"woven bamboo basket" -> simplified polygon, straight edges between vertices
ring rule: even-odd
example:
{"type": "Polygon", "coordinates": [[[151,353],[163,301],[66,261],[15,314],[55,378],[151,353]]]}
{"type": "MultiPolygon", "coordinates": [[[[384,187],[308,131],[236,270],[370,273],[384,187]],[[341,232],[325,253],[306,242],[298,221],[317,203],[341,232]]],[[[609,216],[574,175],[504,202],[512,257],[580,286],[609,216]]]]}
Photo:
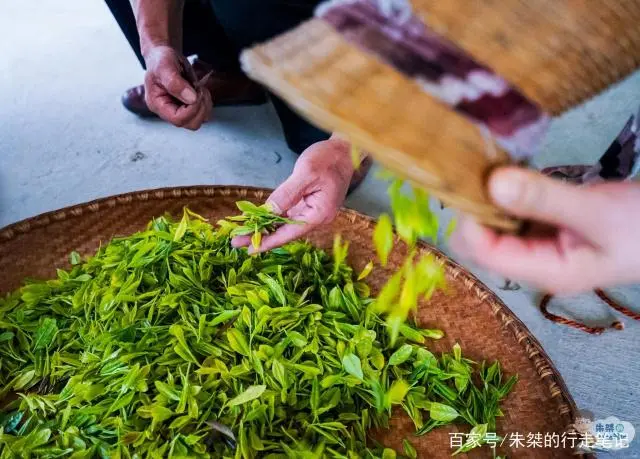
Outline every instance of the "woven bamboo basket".
{"type": "Polygon", "coordinates": [[[498,2],[490,0],[469,1],[459,0],[440,1],[436,0],[411,0],[416,12],[433,28],[505,78],[550,114],[557,115],[593,96],[633,71],[640,65],[640,31],[637,24],[640,19],[640,3],[636,0],[502,0],[498,2]]]}
{"type": "MultiPolygon", "coordinates": [[[[322,19],[316,18],[272,40],[244,52],[242,58],[244,68],[251,77],[264,84],[308,118],[325,129],[340,133],[371,154],[386,167],[423,186],[444,202],[474,216],[486,224],[506,230],[516,230],[520,225],[493,205],[486,192],[486,179],[493,168],[510,163],[510,158],[495,145],[487,145],[488,140],[472,122],[425,92],[417,83],[386,63],[376,55],[352,43],[322,19]]],[[[546,114],[556,115],[590,97],[631,72],[640,65],[640,2],[632,0],[609,1],[547,0],[464,1],[410,0],[414,13],[435,32],[458,46],[479,63],[493,70],[546,114]]]]}
{"type": "MultiPolygon", "coordinates": [[[[566,432],[575,419],[576,407],[560,375],[539,343],[500,299],[471,274],[432,247],[421,243],[419,251],[433,253],[444,262],[448,283],[448,293],[437,293],[429,303],[420,305],[418,316],[420,325],[442,328],[446,336],[429,347],[436,351],[449,351],[455,342],[459,342],[468,357],[478,361],[499,359],[506,375],[519,374],[519,381],[503,405],[506,416],[498,420],[498,430],[501,434],[566,432]]],[[[54,278],[56,268],[68,267],[68,254],[75,249],[84,256],[93,254],[100,244],[108,242],[114,236],[127,235],[144,228],[150,219],[168,213],[178,218],[185,206],[213,221],[237,213],[235,202],[246,199],[260,204],[268,197],[270,190],[253,188],[200,186],[136,192],[103,199],[45,214],[0,229],[0,293],[4,294],[19,287],[25,277],[38,278],[54,278]]],[[[357,271],[376,255],[371,243],[374,220],[351,210],[342,210],[332,224],[314,232],[310,238],[313,243],[324,248],[330,247],[335,233],[341,233],[350,243],[349,261],[357,271]]],[[[450,433],[469,431],[465,426],[437,429],[422,437],[412,438],[413,424],[399,411],[389,430],[373,433],[378,440],[401,451],[402,438],[410,438],[418,450],[419,458],[442,458],[451,456],[450,433]]],[[[570,449],[507,448],[508,457],[549,459],[575,457],[570,449]]],[[[375,270],[368,280],[374,294],[403,261],[405,253],[399,248],[392,253],[388,267],[375,270]]],[[[487,457],[488,451],[483,449],[470,452],[466,457],[475,458],[487,457]]]]}

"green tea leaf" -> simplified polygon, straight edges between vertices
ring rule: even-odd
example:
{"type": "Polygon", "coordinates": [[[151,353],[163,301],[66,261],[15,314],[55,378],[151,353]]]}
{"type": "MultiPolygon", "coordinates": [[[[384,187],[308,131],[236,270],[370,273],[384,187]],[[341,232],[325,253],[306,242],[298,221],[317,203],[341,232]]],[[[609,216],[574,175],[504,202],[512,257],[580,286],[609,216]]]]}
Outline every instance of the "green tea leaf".
{"type": "Polygon", "coordinates": [[[261,243],[262,237],[262,235],[257,228],[256,228],[251,239],[251,243],[254,249],[259,249],[261,243]]]}
{"type": "Polygon", "coordinates": [[[229,310],[227,311],[223,311],[218,314],[209,324],[211,326],[215,326],[228,321],[236,317],[240,314],[241,310],[229,310]]]}
{"type": "Polygon", "coordinates": [[[35,430],[26,437],[25,440],[29,440],[25,442],[30,449],[34,449],[47,443],[48,443],[52,433],[51,429],[45,428],[35,430]]]}
{"type": "Polygon", "coordinates": [[[445,422],[451,422],[461,415],[451,406],[436,402],[432,402],[430,406],[430,415],[431,419],[438,421],[445,422]]]}
{"type": "Polygon", "coordinates": [[[317,379],[318,378],[314,378],[312,383],[312,387],[310,399],[310,407],[312,412],[317,418],[318,412],[320,405],[320,400],[319,383],[317,379]]]}
{"type": "Polygon", "coordinates": [[[52,343],[55,337],[58,332],[58,328],[56,319],[45,317],[41,322],[37,330],[35,335],[35,339],[33,345],[33,349],[36,350],[48,348],[52,343]]]}
{"type": "Polygon", "coordinates": [[[382,266],[386,266],[388,261],[388,257],[393,247],[393,228],[390,217],[386,214],[381,214],[375,227],[373,239],[377,254],[382,266]]]}
{"type": "Polygon", "coordinates": [[[403,324],[401,325],[399,330],[400,334],[409,340],[417,343],[421,344],[425,342],[425,338],[423,334],[418,330],[416,330],[408,326],[403,324]]]}
{"type": "Polygon", "coordinates": [[[9,341],[13,340],[13,339],[15,335],[13,332],[9,331],[4,331],[6,332],[0,333],[0,343],[9,341]]]}
{"type": "Polygon", "coordinates": [[[404,314],[398,315],[394,312],[387,316],[386,324],[389,338],[391,345],[394,345],[399,335],[400,328],[403,324],[406,317],[404,314]]]}
{"type": "Polygon", "coordinates": [[[293,368],[305,374],[305,376],[313,377],[317,376],[321,374],[321,370],[315,366],[311,365],[297,364],[292,364],[293,368]]]}
{"type": "Polygon", "coordinates": [[[393,382],[387,394],[389,405],[398,404],[402,403],[404,399],[410,388],[407,382],[401,379],[393,382]]]}
{"type": "Polygon", "coordinates": [[[340,234],[336,234],[334,238],[333,247],[334,265],[333,276],[337,275],[339,269],[345,262],[348,254],[349,246],[349,241],[342,242],[342,238],[340,234]]]}
{"type": "Polygon", "coordinates": [[[511,376],[507,381],[499,390],[499,399],[505,398],[507,394],[510,393],[516,383],[519,377],[515,376],[511,376]]]}
{"type": "Polygon", "coordinates": [[[458,454],[463,452],[467,452],[486,443],[486,438],[488,426],[487,424],[478,424],[472,428],[467,437],[467,441],[453,453],[454,456],[458,454]]]}
{"type": "Polygon", "coordinates": [[[167,384],[160,381],[154,381],[155,386],[159,393],[160,393],[166,397],[170,400],[179,401],[180,397],[179,392],[172,388],[167,384]]]}
{"type": "Polygon", "coordinates": [[[75,251],[72,251],[70,255],[70,261],[71,265],[77,265],[81,263],[81,257],[79,253],[75,251]]]}
{"type": "Polygon", "coordinates": [[[169,426],[169,429],[174,430],[178,430],[182,429],[186,426],[193,421],[192,417],[187,415],[183,416],[181,416],[174,419],[169,426]]]}
{"type": "Polygon", "coordinates": [[[258,398],[264,393],[266,389],[266,385],[257,385],[253,386],[250,386],[244,391],[229,401],[228,404],[230,407],[235,406],[243,404],[258,398]]]}
{"type": "Polygon", "coordinates": [[[354,354],[348,353],[350,354],[345,354],[342,360],[343,368],[348,374],[352,375],[361,380],[364,378],[363,372],[361,364],[359,357],[354,354]]]}
{"type": "Polygon", "coordinates": [[[241,331],[235,328],[230,328],[226,333],[227,338],[230,346],[232,350],[245,356],[249,356],[251,351],[249,345],[241,331]]]}
{"type": "Polygon", "coordinates": [[[461,348],[459,344],[457,342],[453,347],[453,351],[454,357],[456,361],[460,361],[461,359],[461,348]]]}
{"type": "Polygon", "coordinates": [[[236,204],[237,208],[241,211],[247,213],[261,213],[259,207],[252,203],[248,201],[237,201],[236,204]]]}
{"type": "Polygon", "coordinates": [[[152,418],[155,424],[160,423],[169,419],[173,416],[173,412],[169,409],[165,407],[158,405],[151,405],[149,406],[145,406],[138,408],[137,413],[143,418],[152,418]]]}
{"type": "Polygon", "coordinates": [[[418,331],[424,336],[424,337],[432,339],[440,339],[444,336],[444,332],[442,330],[432,329],[422,329],[418,331]]]}
{"type": "Polygon", "coordinates": [[[409,344],[405,344],[393,353],[389,359],[388,364],[390,366],[399,365],[407,361],[411,356],[413,352],[413,346],[409,344]]]}
{"type": "Polygon", "coordinates": [[[272,363],[272,372],[277,382],[278,381],[282,388],[286,389],[288,387],[288,383],[286,375],[286,370],[284,366],[278,359],[274,359],[272,363]]]}
{"type": "Polygon", "coordinates": [[[418,456],[415,448],[408,439],[403,439],[403,448],[405,456],[406,456],[410,459],[417,459],[418,456]]]}
{"type": "Polygon", "coordinates": [[[391,310],[399,294],[402,283],[402,272],[397,272],[388,280],[381,290],[375,302],[375,308],[377,312],[383,312],[391,310]]]}
{"type": "Polygon", "coordinates": [[[369,262],[368,262],[360,273],[357,278],[358,281],[365,279],[371,272],[373,268],[373,262],[371,261],[369,262]]]}
{"type": "Polygon", "coordinates": [[[385,362],[385,358],[383,354],[377,347],[373,347],[371,351],[370,359],[372,364],[376,369],[381,370],[384,368],[385,362]]]}
{"type": "Polygon", "coordinates": [[[287,302],[286,301],[286,296],[284,292],[283,287],[279,284],[273,279],[267,275],[259,272],[258,276],[261,281],[265,283],[278,302],[283,306],[286,306],[287,302]]]}
{"type": "Polygon", "coordinates": [[[33,381],[35,377],[35,370],[30,370],[24,372],[17,377],[13,385],[13,389],[17,391],[25,388],[29,386],[33,381]]]}
{"type": "Polygon", "coordinates": [[[185,212],[182,219],[176,229],[173,237],[173,241],[176,242],[181,240],[184,236],[187,230],[189,225],[189,221],[188,214],[185,212]]]}
{"type": "Polygon", "coordinates": [[[290,331],[286,333],[293,345],[297,347],[303,347],[307,345],[307,340],[301,333],[294,331],[290,331]]]}

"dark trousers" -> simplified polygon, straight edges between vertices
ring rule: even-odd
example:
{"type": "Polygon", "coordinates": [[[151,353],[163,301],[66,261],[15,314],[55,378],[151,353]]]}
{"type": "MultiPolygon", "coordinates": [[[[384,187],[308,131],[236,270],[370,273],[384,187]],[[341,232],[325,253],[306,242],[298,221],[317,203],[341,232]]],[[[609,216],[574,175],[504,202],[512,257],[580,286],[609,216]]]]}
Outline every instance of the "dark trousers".
{"type": "MultiPolygon", "coordinates": [[[[184,13],[183,36],[183,51],[186,56],[195,54],[218,70],[228,72],[240,72],[238,57],[241,50],[256,43],[263,42],[292,28],[313,15],[314,9],[320,0],[186,0],[184,13]]],[[[329,134],[313,126],[294,112],[280,99],[271,95],[272,101],[280,119],[288,146],[296,153],[300,153],[311,144],[328,138],[329,134]]],[[[140,63],[144,68],[144,60],[141,56],[139,38],[132,9],[129,0],[105,0],[114,17],[119,25],[140,63]]]]}

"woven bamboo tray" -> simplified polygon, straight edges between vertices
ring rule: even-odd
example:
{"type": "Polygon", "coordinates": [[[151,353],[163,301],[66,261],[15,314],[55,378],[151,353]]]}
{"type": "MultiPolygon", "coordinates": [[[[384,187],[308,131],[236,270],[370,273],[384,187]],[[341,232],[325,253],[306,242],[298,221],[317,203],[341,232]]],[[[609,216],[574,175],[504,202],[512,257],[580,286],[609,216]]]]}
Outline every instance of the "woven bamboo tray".
{"type": "MultiPolygon", "coordinates": [[[[434,351],[448,351],[455,342],[460,343],[466,356],[478,361],[499,359],[506,375],[518,374],[520,379],[504,404],[505,417],[498,421],[498,432],[502,434],[527,433],[565,432],[575,418],[576,406],[561,377],[541,346],[524,325],[497,296],[466,270],[427,244],[421,244],[418,250],[433,253],[445,263],[449,292],[436,294],[429,303],[421,305],[417,316],[421,325],[443,328],[446,337],[428,346],[434,351]]],[[[55,276],[55,268],[68,266],[68,254],[75,249],[84,256],[93,254],[99,245],[118,235],[127,235],[144,228],[148,221],[167,212],[177,217],[185,206],[213,221],[237,213],[236,200],[248,200],[261,203],[269,196],[271,190],[257,188],[200,186],[136,192],[103,199],[44,214],[0,229],[0,294],[19,288],[24,277],[47,278],[55,276]]],[[[374,220],[352,210],[342,210],[332,224],[314,232],[309,239],[324,249],[330,247],[335,233],[339,231],[350,244],[349,261],[357,271],[376,255],[371,243],[374,220]]],[[[445,458],[451,455],[449,432],[468,432],[467,426],[440,428],[422,437],[412,438],[413,424],[399,411],[390,430],[375,433],[376,437],[388,445],[401,451],[402,438],[410,438],[418,450],[419,458],[445,458]]],[[[541,449],[505,448],[509,458],[576,458],[569,449],[541,449]]],[[[377,268],[368,279],[373,293],[377,291],[391,273],[404,261],[402,248],[394,250],[387,269],[377,268]]],[[[459,457],[488,458],[489,450],[485,448],[459,457]]]]}

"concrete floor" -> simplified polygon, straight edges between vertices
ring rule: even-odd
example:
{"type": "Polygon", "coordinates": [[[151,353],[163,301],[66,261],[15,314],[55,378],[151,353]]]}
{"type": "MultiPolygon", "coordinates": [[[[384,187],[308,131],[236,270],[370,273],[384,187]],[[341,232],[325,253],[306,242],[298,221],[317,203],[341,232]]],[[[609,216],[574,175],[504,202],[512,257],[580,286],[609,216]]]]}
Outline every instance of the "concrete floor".
{"type": "MultiPolygon", "coordinates": [[[[0,18],[0,205],[0,227],[39,213],[100,197],[145,188],[198,184],[241,184],[274,187],[289,174],[295,159],[282,140],[279,124],[271,107],[216,109],[215,120],[194,133],[159,122],[140,120],[123,110],[118,99],[124,89],[141,81],[143,74],[105,5],[101,1],[65,0],[40,0],[28,4],[18,0],[3,0],[0,18]]],[[[536,292],[525,289],[515,292],[498,292],[544,345],[563,376],[579,407],[593,411],[600,419],[611,415],[632,422],[640,432],[640,405],[638,385],[640,374],[640,324],[626,320],[625,332],[614,332],[595,337],[548,323],[535,308],[536,292]]],[[[640,102],[640,74],[634,75],[604,94],[555,121],[543,151],[536,159],[537,165],[593,162],[604,150],[640,102]]],[[[370,176],[346,205],[375,216],[388,208],[383,185],[370,176]]],[[[609,312],[590,295],[562,299],[563,308],[602,323],[610,322],[609,312]]],[[[613,289],[614,294],[628,305],[640,305],[640,286],[613,289]]],[[[502,280],[482,271],[473,270],[494,290],[502,280]]],[[[640,439],[636,439],[632,448],[614,457],[640,457],[640,439]]]]}

